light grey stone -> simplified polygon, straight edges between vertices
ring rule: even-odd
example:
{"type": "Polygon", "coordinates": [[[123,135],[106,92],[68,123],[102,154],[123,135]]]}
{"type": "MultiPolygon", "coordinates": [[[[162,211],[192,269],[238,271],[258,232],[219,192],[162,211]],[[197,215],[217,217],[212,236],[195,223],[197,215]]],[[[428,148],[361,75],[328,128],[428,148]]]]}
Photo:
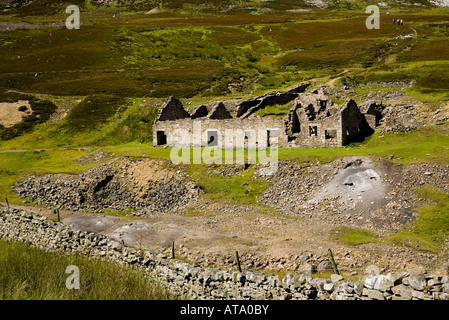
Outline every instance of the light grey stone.
{"type": "Polygon", "coordinates": [[[380,275],[380,269],[375,265],[370,265],[365,268],[365,274],[370,275],[380,275]]]}
{"type": "Polygon", "coordinates": [[[421,274],[417,275],[414,275],[409,277],[408,279],[410,286],[414,289],[419,291],[423,291],[427,284],[425,276],[421,274]]]}
{"type": "Polygon", "coordinates": [[[290,273],[287,273],[282,280],[282,284],[284,288],[288,288],[289,287],[293,284],[293,280],[294,274],[290,273]]]}
{"type": "Polygon", "coordinates": [[[324,289],[324,285],[328,283],[331,283],[331,280],[327,278],[316,278],[315,281],[315,285],[318,291],[327,291],[327,289],[324,289]]]}
{"type": "Polygon", "coordinates": [[[368,289],[368,290],[367,294],[368,298],[376,300],[385,300],[385,298],[381,291],[373,290],[368,289]]]}
{"type": "Polygon", "coordinates": [[[374,285],[374,289],[377,290],[384,292],[389,291],[393,285],[393,281],[389,280],[387,276],[381,275],[379,276],[378,276],[377,280],[374,285]]]}
{"type": "Polygon", "coordinates": [[[333,270],[333,267],[331,261],[327,259],[325,259],[319,263],[318,268],[317,267],[318,272],[322,272],[331,271],[333,270]]]}
{"type": "Polygon", "coordinates": [[[403,279],[409,275],[407,272],[403,271],[400,271],[396,272],[391,272],[386,275],[387,279],[388,279],[393,282],[394,285],[397,285],[401,283],[402,279],[403,279]]]}
{"type": "Polygon", "coordinates": [[[433,298],[436,300],[449,300],[449,294],[442,292],[434,292],[433,294],[433,298]]]}
{"type": "Polygon", "coordinates": [[[442,280],[441,282],[441,277],[437,276],[432,276],[432,278],[427,281],[427,286],[430,287],[443,284],[442,280]]]}
{"type": "Polygon", "coordinates": [[[355,294],[358,294],[356,295],[361,296],[362,294],[363,288],[363,284],[361,282],[357,281],[354,284],[354,290],[355,294]]]}
{"type": "Polygon", "coordinates": [[[329,292],[333,291],[334,287],[334,283],[325,283],[323,287],[324,290],[329,292]]]}
{"type": "Polygon", "coordinates": [[[412,297],[413,290],[410,286],[406,286],[403,284],[401,284],[392,288],[392,292],[397,295],[401,296],[402,299],[406,300],[410,300],[412,297]]]}
{"type": "Polygon", "coordinates": [[[334,284],[335,283],[344,279],[343,278],[341,275],[336,274],[332,274],[331,276],[331,280],[334,284]]]}
{"type": "Polygon", "coordinates": [[[371,275],[367,277],[366,276],[364,283],[364,287],[368,289],[374,289],[374,287],[377,281],[379,276],[375,275],[371,275]]]}
{"type": "Polygon", "coordinates": [[[442,290],[444,293],[448,293],[449,295],[449,283],[444,283],[442,286],[442,290]]]}

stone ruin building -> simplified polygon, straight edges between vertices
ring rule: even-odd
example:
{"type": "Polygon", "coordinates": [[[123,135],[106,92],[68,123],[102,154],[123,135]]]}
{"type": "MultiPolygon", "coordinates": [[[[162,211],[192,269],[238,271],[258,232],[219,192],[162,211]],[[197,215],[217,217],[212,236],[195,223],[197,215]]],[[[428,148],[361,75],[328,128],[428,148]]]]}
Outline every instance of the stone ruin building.
{"type": "Polygon", "coordinates": [[[232,107],[227,108],[223,102],[218,102],[212,108],[202,105],[196,108],[191,114],[185,110],[183,105],[177,98],[169,97],[159,110],[158,114],[153,127],[153,146],[206,146],[225,145],[226,130],[232,129],[234,136],[231,137],[234,147],[248,147],[248,141],[255,138],[257,147],[270,147],[276,143],[280,147],[341,147],[353,142],[363,141],[366,137],[372,134],[378,122],[378,110],[382,106],[370,101],[359,106],[351,99],[347,100],[340,106],[335,106],[322,87],[311,92],[305,92],[309,85],[302,85],[288,91],[282,92],[271,92],[264,95],[246,100],[232,107]],[[259,117],[254,114],[256,111],[271,105],[284,105],[290,102],[292,106],[287,115],[274,117],[269,116],[259,117]]]}

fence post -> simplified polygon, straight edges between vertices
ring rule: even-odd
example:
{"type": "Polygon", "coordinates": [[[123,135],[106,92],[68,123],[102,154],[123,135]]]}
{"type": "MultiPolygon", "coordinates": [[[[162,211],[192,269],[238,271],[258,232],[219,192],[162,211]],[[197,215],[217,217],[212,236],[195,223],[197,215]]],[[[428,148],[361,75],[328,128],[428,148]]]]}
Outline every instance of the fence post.
{"type": "Polygon", "coordinates": [[[7,198],[5,198],[7,206],[7,212],[11,211],[10,210],[10,207],[9,202],[7,198]]]}
{"type": "Polygon", "coordinates": [[[239,258],[238,251],[236,251],[236,258],[238,270],[241,274],[242,271],[239,258]]]}
{"type": "Polygon", "coordinates": [[[334,259],[331,249],[328,249],[329,254],[331,263],[332,263],[333,269],[335,274],[341,275],[340,274],[338,270],[337,265],[334,259]]]}
{"type": "Polygon", "coordinates": [[[59,208],[56,209],[57,213],[57,221],[60,222],[60,215],[59,208]]]}
{"type": "Polygon", "coordinates": [[[172,259],[175,259],[175,245],[173,240],[172,245],[172,259]]]}

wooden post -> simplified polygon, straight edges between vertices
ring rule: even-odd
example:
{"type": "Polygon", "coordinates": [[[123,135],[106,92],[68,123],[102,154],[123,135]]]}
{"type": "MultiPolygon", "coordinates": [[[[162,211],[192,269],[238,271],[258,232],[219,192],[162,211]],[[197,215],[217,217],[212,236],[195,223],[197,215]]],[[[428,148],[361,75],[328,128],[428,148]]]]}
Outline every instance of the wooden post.
{"type": "Polygon", "coordinates": [[[236,251],[236,258],[238,270],[239,272],[243,272],[242,271],[239,258],[238,251],[236,251]]]}
{"type": "Polygon", "coordinates": [[[10,208],[8,199],[6,198],[5,198],[7,206],[7,210],[9,213],[10,208]]]}
{"type": "Polygon", "coordinates": [[[60,222],[60,215],[59,208],[56,209],[57,215],[57,222],[60,222]]]}
{"type": "Polygon", "coordinates": [[[173,240],[172,245],[172,259],[175,259],[175,245],[173,240]]]}
{"type": "Polygon", "coordinates": [[[328,249],[329,254],[331,263],[332,263],[333,269],[335,274],[341,275],[340,274],[338,270],[337,265],[334,259],[331,249],[328,249]]]}

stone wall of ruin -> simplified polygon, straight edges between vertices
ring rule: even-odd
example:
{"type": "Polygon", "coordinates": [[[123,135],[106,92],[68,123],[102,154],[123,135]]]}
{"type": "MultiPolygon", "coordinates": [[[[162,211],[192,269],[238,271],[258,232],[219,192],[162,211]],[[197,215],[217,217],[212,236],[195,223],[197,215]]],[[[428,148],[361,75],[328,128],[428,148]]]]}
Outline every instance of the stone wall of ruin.
{"type": "MultiPolygon", "coordinates": [[[[263,148],[268,146],[267,142],[268,140],[267,133],[269,130],[271,137],[269,146],[273,146],[276,140],[275,136],[277,131],[277,138],[278,146],[288,146],[288,138],[285,132],[284,118],[260,118],[246,119],[234,118],[230,119],[213,120],[211,119],[186,119],[170,121],[156,122],[153,127],[153,136],[156,137],[159,131],[163,131],[166,137],[166,142],[167,146],[208,146],[208,132],[216,131],[218,134],[218,145],[225,148],[225,139],[233,134],[237,137],[233,141],[234,147],[240,148],[247,147],[253,137],[250,136],[245,139],[245,133],[256,134],[257,148],[263,148]]],[[[154,139],[153,145],[157,147],[157,139],[154,139]]]]}

